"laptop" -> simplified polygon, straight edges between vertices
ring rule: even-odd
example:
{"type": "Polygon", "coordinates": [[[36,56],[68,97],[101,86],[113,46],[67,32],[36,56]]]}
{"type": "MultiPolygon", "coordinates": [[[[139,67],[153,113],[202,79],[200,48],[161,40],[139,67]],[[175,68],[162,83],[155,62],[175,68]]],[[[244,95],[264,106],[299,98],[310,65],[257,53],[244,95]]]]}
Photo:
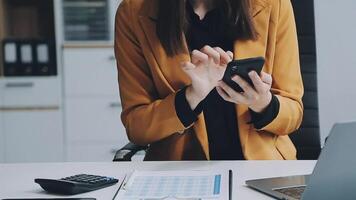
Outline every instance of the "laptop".
{"type": "Polygon", "coordinates": [[[290,200],[297,200],[301,199],[306,200],[322,200],[329,199],[352,200],[356,200],[356,122],[349,122],[347,123],[339,123],[334,125],[331,131],[327,141],[320,155],[312,174],[308,175],[270,178],[246,181],[247,186],[277,199],[290,200]]]}

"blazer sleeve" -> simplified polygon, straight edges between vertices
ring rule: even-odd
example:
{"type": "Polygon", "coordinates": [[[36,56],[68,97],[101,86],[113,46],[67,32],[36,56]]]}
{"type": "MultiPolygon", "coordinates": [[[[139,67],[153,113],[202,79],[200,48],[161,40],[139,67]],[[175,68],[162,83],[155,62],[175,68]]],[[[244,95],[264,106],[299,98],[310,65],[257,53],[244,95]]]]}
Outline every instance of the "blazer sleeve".
{"type": "Polygon", "coordinates": [[[297,36],[296,27],[293,10],[290,0],[279,0],[279,16],[276,25],[276,43],[272,76],[273,78],[272,93],[275,94],[279,101],[280,105],[278,114],[274,120],[259,130],[267,131],[279,135],[286,135],[291,133],[298,129],[301,124],[303,116],[303,107],[302,98],[304,91],[300,68],[298,43],[297,36]]]}
{"type": "Polygon", "coordinates": [[[184,131],[185,127],[177,116],[175,108],[175,97],[176,93],[172,93],[164,98],[160,98],[155,87],[149,67],[146,61],[135,33],[134,24],[136,17],[131,10],[130,1],[125,0],[119,7],[116,15],[115,30],[115,54],[117,61],[118,75],[120,94],[123,110],[121,114],[121,118],[126,130],[129,140],[136,144],[143,145],[147,145],[160,140],[175,133],[184,131]]]}

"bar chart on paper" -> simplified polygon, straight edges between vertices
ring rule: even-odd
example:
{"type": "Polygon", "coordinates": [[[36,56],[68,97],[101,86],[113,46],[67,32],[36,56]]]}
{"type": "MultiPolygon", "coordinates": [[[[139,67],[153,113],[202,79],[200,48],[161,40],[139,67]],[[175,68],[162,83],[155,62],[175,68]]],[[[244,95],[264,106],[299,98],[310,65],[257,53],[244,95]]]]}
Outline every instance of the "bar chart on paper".
{"type": "Polygon", "coordinates": [[[119,193],[119,199],[135,200],[140,199],[218,199],[228,199],[224,198],[228,192],[224,191],[228,185],[225,179],[227,179],[226,174],[213,171],[164,171],[144,172],[136,171],[132,175],[124,187],[119,193]],[[227,184],[224,189],[223,184],[227,184]]]}

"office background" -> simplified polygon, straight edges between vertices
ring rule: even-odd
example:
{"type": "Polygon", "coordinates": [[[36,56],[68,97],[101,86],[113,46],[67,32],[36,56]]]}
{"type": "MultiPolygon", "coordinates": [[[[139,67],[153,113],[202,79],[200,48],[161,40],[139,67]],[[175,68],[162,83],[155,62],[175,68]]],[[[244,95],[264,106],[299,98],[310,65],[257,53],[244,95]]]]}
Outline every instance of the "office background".
{"type": "Polygon", "coordinates": [[[355,37],[356,31],[356,26],[353,26],[356,15],[354,11],[356,7],[356,2],[352,0],[344,0],[336,2],[331,0],[315,0],[316,39],[317,59],[318,96],[319,100],[319,112],[322,143],[328,134],[334,122],[356,120],[356,93],[354,81],[356,80],[355,76],[356,72],[356,41],[355,37]]]}
{"type": "MultiPolygon", "coordinates": [[[[0,162],[45,162],[68,161],[110,161],[117,150],[128,142],[120,118],[121,106],[118,94],[116,64],[113,49],[114,20],[115,12],[121,0],[0,0],[0,32],[1,50],[9,51],[10,56],[0,56],[0,162]],[[48,62],[34,62],[41,59],[48,62]]],[[[303,125],[301,131],[303,135],[316,134],[321,145],[334,122],[356,120],[356,93],[353,82],[356,72],[356,38],[356,26],[352,26],[355,15],[356,2],[352,0],[335,1],[327,0],[317,0],[313,1],[309,0],[292,0],[296,13],[301,54],[303,77],[306,86],[305,113],[303,125]]],[[[297,139],[303,142],[303,137],[297,139]]],[[[6,55],[3,51],[0,55],[6,55]]]]}

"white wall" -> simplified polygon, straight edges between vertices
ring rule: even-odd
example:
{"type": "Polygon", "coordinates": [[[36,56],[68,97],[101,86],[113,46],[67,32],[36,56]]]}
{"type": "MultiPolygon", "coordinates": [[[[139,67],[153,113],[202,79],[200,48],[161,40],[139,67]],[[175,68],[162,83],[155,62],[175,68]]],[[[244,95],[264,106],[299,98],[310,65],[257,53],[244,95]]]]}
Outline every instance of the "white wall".
{"type": "Polygon", "coordinates": [[[356,32],[356,0],[344,0],[340,1],[330,0],[315,0],[316,39],[317,49],[318,75],[319,103],[319,111],[321,130],[321,138],[323,143],[325,138],[329,133],[330,129],[335,122],[346,121],[356,121],[356,32]]]}

